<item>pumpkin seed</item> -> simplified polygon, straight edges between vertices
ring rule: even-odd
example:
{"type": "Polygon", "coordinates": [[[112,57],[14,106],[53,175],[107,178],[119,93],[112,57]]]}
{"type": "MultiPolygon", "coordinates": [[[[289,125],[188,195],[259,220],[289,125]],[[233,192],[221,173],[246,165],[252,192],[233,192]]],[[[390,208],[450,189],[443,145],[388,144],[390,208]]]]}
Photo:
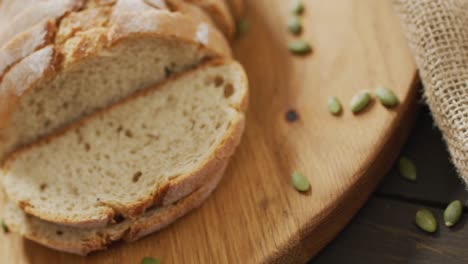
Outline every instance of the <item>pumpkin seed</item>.
{"type": "Polygon", "coordinates": [[[247,32],[249,26],[248,21],[244,19],[239,21],[236,26],[236,35],[237,37],[241,37],[243,35],[247,32]]]}
{"type": "Polygon", "coordinates": [[[401,157],[399,160],[399,167],[400,175],[406,179],[412,181],[416,181],[417,177],[417,170],[415,165],[409,158],[405,157],[401,157]]]}
{"type": "Polygon", "coordinates": [[[300,192],[305,192],[309,190],[310,186],[310,184],[308,180],[305,176],[298,172],[294,172],[292,175],[292,183],[295,188],[300,192]]]}
{"type": "Polygon", "coordinates": [[[371,97],[368,91],[363,91],[353,97],[350,104],[351,110],[355,114],[360,112],[366,108],[369,104],[371,100],[371,97]]]}
{"type": "Polygon", "coordinates": [[[9,232],[9,228],[8,227],[2,218],[1,222],[1,226],[4,233],[8,233],[9,232]]]}
{"type": "Polygon", "coordinates": [[[302,31],[302,23],[299,17],[297,16],[293,16],[289,19],[288,24],[288,28],[291,33],[295,35],[299,35],[302,31]]]}
{"type": "Polygon", "coordinates": [[[393,107],[399,104],[399,100],[392,90],[386,88],[380,87],[375,90],[375,94],[376,96],[383,105],[387,107],[393,107]]]}
{"type": "Polygon", "coordinates": [[[141,264],[161,264],[161,261],[159,259],[155,259],[150,257],[146,257],[142,259],[141,264]]]}
{"type": "Polygon", "coordinates": [[[305,7],[302,1],[300,0],[293,0],[291,7],[291,12],[294,14],[299,15],[303,13],[305,9],[305,7]]]}
{"type": "Polygon", "coordinates": [[[416,225],[421,229],[425,231],[430,233],[434,233],[437,229],[437,222],[432,212],[426,209],[421,209],[417,211],[415,219],[416,225]]]}
{"type": "Polygon", "coordinates": [[[330,113],[334,115],[336,115],[340,114],[342,110],[342,106],[341,103],[338,98],[332,96],[328,98],[328,108],[330,113]]]}
{"type": "Polygon", "coordinates": [[[303,40],[297,40],[290,43],[289,42],[288,48],[291,53],[298,55],[305,55],[311,52],[312,50],[312,49],[311,45],[307,42],[303,40]]]}
{"type": "Polygon", "coordinates": [[[444,220],[445,224],[447,227],[451,227],[455,225],[460,219],[463,211],[463,206],[460,200],[455,200],[448,205],[444,212],[444,220]]]}

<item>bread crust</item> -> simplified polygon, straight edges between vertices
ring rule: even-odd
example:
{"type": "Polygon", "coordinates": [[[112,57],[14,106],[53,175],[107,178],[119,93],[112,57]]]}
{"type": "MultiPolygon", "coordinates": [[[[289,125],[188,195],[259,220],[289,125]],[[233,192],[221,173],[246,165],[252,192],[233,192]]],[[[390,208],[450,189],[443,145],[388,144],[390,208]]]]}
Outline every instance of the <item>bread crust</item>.
{"type": "Polygon", "coordinates": [[[200,21],[189,16],[179,13],[162,12],[146,12],[141,14],[129,13],[124,13],[118,16],[114,21],[114,25],[110,30],[108,34],[110,41],[110,47],[123,40],[137,36],[164,37],[178,39],[185,42],[192,43],[196,43],[201,48],[206,47],[213,55],[218,54],[227,57],[231,57],[231,51],[228,43],[224,37],[210,24],[205,21],[200,21]]]}
{"type": "Polygon", "coordinates": [[[166,205],[178,200],[204,184],[206,180],[206,176],[208,172],[218,170],[231,157],[239,143],[244,130],[245,122],[244,112],[246,108],[248,99],[247,86],[248,88],[247,78],[243,69],[237,62],[230,60],[223,60],[219,61],[211,61],[199,66],[192,71],[178,74],[171,77],[165,82],[151,87],[108,107],[78,121],[51,135],[39,140],[28,146],[20,148],[7,159],[4,165],[4,170],[8,171],[9,165],[20,155],[25,152],[32,151],[36,148],[46,144],[55,138],[83,125],[91,120],[98,118],[115,108],[139,97],[145,96],[159,89],[165,88],[167,83],[175,81],[184,76],[188,75],[194,71],[201,71],[209,67],[218,67],[221,65],[228,64],[236,69],[239,74],[240,87],[243,87],[243,92],[239,97],[238,101],[231,105],[237,112],[237,116],[232,120],[229,128],[214,151],[201,165],[190,173],[178,177],[168,182],[156,190],[149,196],[144,198],[133,204],[124,204],[118,207],[105,204],[109,207],[104,207],[100,216],[92,219],[80,220],[64,218],[63,216],[54,216],[47,214],[30,206],[28,202],[24,202],[10,194],[9,198],[13,201],[26,212],[39,218],[47,221],[63,225],[84,228],[102,227],[112,223],[114,218],[117,214],[122,215],[126,218],[134,219],[143,213],[148,208],[156,204],[161,204],[166,205]]]}
{"type": "Polygon", "coordinates": [[[51,236],[41,231],[42,229],[46,229],[50,232],[58,232],[57,229],[64,233],[74,228],[68,227],[64,228],[24,214],[20,209],[11,204],[7,206],[5,219],[11,231],[18,233],[30,240],[52,249],[82,255],[88,255],[90,252],[107,249],[110,244],[120,240],[131,242],[158,231],[166,227],[202,204],[209,196],[220,182],[224,173],[227,163],[225,162],[218,171],[213,171],[206,175],[207,181],[201,186],[188,195],[170,205],[158,208],[154,208],[150,210],[143,215],[133,220],[124,220],[123,222],[99,229],[91,230],[75,230],[72,232],[77,232],[81,234],[79,238],[74,239],[68,239],[63,236],[55,235],[51,236]]]}
{"type": "Polygon", "coordinates": [[[26,31],[45,20],[51,20],[55,21],[60,19],[60,18],[68,13],[82,8],[84,1],[82,0],[46,0],[40,1],[18,0],[13,0],[0,4],[0,15],[4,16],[5,21],[3,21],[5,26],[0,26],[0,47],[2,47],[18,34],[26,31]]]}
{"type": "Polygon", "coordinates": [[[16,63],[31,54],[35,51],[44,47],[52,43],[54,35],[56,31],[56,25],[54,21],[50,20],[45,20],[32,28],[16,36],[1,49],[0,50],[0,82],[2,79],[2,77],[5,72],[16,63]]]}
{"type": "Polygon", "coordinates": [[[2,149],[2,143],[1,139],[5,136],[1,132],[10,119],[10,115],[14,108],[18,103],[22,95],[26,92],[28,92],[28,88],[33,86],[43,79],[48,77],[58,69],[61,59],[61,57],[53,45],[49,45],[37,51],[36,51],[22,60],[13,67],[4,75],[0,85],[0,149],[2,149]]]}
{"type": "Polygon", "coordinates": [[[198,6],[211,16],[212,19],[219,28],[223,31],[225,35],[228,39],[233,39],[235,32],[235,25],[233,17],[229,10],[227,4],[222,0],[184,0],[194,4],[198,6]]]}

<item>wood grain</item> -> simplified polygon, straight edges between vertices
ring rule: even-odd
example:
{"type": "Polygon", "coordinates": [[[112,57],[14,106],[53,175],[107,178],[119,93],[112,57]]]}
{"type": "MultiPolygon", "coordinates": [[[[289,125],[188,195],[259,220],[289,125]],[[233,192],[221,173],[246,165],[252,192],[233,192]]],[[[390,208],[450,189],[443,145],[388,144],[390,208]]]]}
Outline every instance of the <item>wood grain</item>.
{"type": "Polygon", "coordinates": [[[319,264],[361,263],[364,258],[367,263],[392,264],[409,263],[413,264],[446,263],[454,264],[465,263],[468,259],[468,252],[465,248],[467,235],[466,222],[468,218],[468,213],[464,215],[459,225],[451,229],[442,227],[442,211],[446,206],[448,202],[455,198],[466,202],[468,197],[464,184],[454,172],[455,168],[448,162],[449,156],[440,133],[435,127],[428,107],[423,107],[411,135],[402,151],[404,155],[419,159],[417,165],[420,180],[415,184],[402,179],[394,168],[390,171],[373,197],[352,221],[345,230],[310,263],[319,264]],[[425,207],[433,211],[440,224],[439,232],[436,236],[426,235],[414,227],[414,215],[417,209],[425,207]]]}
{"type": "Polygon", "coordinates": [[[418,119],[412,134],[407,144],[402,151],[402,155],[409,157],[413,160],[417,168],[418,174],[418,179],[416,183],[407,181],[400,177],[397,167],[392,168],[382,185],[377,191],[378,195],[390,198],[400,199],[417,203],[424,203],[439,207],[444,207],[450,202],[456,199],[463,201],[468,201],[468,193],[465,185],[457,173],[450,159],[446,144],[442,141],[442,135],[439,130],[435,127],[428,108],[426,108],[418,119]]]}
{"type": "Polygon", "coordinates": [[[0,235],[0,257],[21,263],[136,263],[145,256],[159,257],[165,263],[216,263],[303,262],[316,253],[332,239],[362,205],[396,157],[415,117],[415,103],[417,95],[415,83],[416,69],[393,10],[390,1],[360,0],[309,0],[304,18],[305,31],[303,37],[314,45],[314,54],[304,57],[296,57],[289,54],[285,46],[291,38],[286,29],[289,5],[285,0],[246,1],[247,18],[250,25],[249,32],[235,44],[236,53],[248,72],[251,88],[251,106],[248,113],[246,134],[219,188],[202,207],[163,231],[132,244],[117,245],[106,251],[83,258],[49,250],[13,235],[0,235]],[[329,95],[339,96],[346,108],[352,96],[362,89],[372,89],[380,84],[392,88],[403,102],[395,110],[387,110],[376,102],[364,113],[354,117],[348,109],[338,118],[327,113],[326,100],[329,95]],[[297,169],[309,178],[313,189],[307,195],[299,194],[290,186],[290,173],[297,169]],[[299,114],[299,121],[292,123],[286,122],[284,116],[289,109],[295,109],[299,114]]]}
{"type": "Polygon", "coordinates": [[[466,248],[466,239],[468,232],[466,225],[468,214],[464,215],[460,223],[451,230],[442,225],[443,210],[436,208],[428,207],[435,215],[439,222],[439,231],[433,235],[427,234],[418,229],[414,223],[415,214],[418,209],[425,206],[405,202],[378,198],[372,198],[359,214],[350,226],[344,230],[339,239],[330,244],[324,252],[319,255],[313,263],[318,264],[347,263],[361,263],[365,258],[365,263],[398,264],[417,264],[440,263],[460,264],[468,262],[468,252],[466,248]]]}

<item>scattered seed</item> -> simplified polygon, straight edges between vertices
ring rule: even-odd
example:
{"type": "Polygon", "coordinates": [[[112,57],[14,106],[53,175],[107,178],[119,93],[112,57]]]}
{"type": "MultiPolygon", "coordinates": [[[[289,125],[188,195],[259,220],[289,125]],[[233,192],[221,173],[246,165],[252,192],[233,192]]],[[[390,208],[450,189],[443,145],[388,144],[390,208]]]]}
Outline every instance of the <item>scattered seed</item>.
{"type": "Polygon", "coordinates": [[[432,212],[426,209],[419,209],[416,214],[415,221],[417,226],[424,231],[431,233],[434,233],[437,229],[437,222],[432,212]]]}
{"type": "Polygon", "coordinates": [[[241,37],[242,36],[247,32],[249,25],[247,20],[244,19],[239,21],[238,22],[236,26],[236,33],[237,37],[241,37]]]}
{"type": "Polygon", "coordinates": [[[331,114],[336,115],[340,114],[342,110],[342,107],[341,103],[337,97],[332,96],[328,98],[328,107],[329,111],[331,114]]]}
{"type": "Polygon", "coordinates": [[[360,112],[366,108],[369,104],[371,100],[371,97],[368,91],[363,91],[353,97],[350,104],[351,110],[355,114],[360,112]]]}
{"type": "Polygon", "coordinates": [[[304,4],[303,4],[302,0],[293,0],[291,7],[291,12],[296,15],[300,15],[304,12],[305,8],[304,4]]]}
{"type": "Polygon", "coordinates": [[[295,188],[300,192],[305,192],[309,190],[310,186],[310,184],[308,180],[305,176],[298,172],[294,172],[292,175],[292,183],[295,188]]]}
{"type": "Polygon", "coordinates": [[[288,28],[291,33],[295,35],[300,35],[302,31],[303,27],[302,28],[302,23],[299,17],[294,15],[295,16],[291,16],[288,22],[288,28]]]}
{"type": "Polygon", "coordinates": [[[311,52],[312,51],[312,47],[311,46],[307,41],[303,40],[296,40],[294,41],[289,43],[288,48],[289,51],[294,54],[299,55],[305,55],[311,52]]]}
{"type": "Polygon", "coordinates": [[[150,257],[146,257],[142,259],[141,264],[161,264],[161,261],[159,259],[155,259],[150,257]]]}
{"type": "Polygon", "coordinates": [[[448,205],[444,212],[444,220],[445,224],[447,227],[451,227],[455,225],[460,219],[463,211],[463,206],[460,200],[455,200],[448,205]]]}
{"type": "Polygon", "coordinates": [[[294,122],[298,120],[299,118],[299,117],[298,113],[294,110],[290,110],[286,112],[286,120],[289,122],[294,122]]]}
{"type": "Polygon", "coordinates": [[[392,90],[386,88],[380,87],[375,90],[375,94],[376,96],[383,105],[387,107],[394,107],[399,104],[399,100],[392,90]]]}
{"type": "Polygon", "coordinates": [[[9,229],[4,220],[2,218],[1,223],[2,229],[5,234],[8,233],[9,233],[9,229]]]}
{"type": "Polygon", "coordinates": [[[417,170],[415,164],[409,158],[405,157],[401,157],[399,160],[399,167],[400,175],[406,179],[410,181],[416,181],[417,177],[417,170]]]}

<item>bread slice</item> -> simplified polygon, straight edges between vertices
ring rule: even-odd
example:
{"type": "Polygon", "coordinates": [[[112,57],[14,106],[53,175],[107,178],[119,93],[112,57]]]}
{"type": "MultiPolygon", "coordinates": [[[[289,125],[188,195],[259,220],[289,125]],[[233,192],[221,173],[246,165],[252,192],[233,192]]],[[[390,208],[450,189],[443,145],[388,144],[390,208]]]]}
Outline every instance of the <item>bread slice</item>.
{"type": "MultiPolygon", "coordinates": [[[[187,70],[206,60],[221,57],[230,57],[230,49],[224,36],[213,26],[199,15],[194,17],[186,13],[159,8],[154,4],[135,5],[144,0],[120,0],[112,5],[103,0],[86,1],[87,5],[74,12],[70,12],[53,22],[44,21],[11,39],[0,51],[0,58],[9,58],[0,64],[0,69],[4,69],[0,76],[0,161],[17,148],[30,143],[84,116],[124,98],[149,85],[166,79],[170,74],[187,70]],[[129,8],[125,3],[129,1],[134,4],[129,8]]],[[[183,9],[187,12],[195,9],[183,9]]]]}
{"type": "Polygon", "coordinates": [[[91,229],[81,229],[70,227],[66,227],[47,222],[31,216],[26,215],[21,209],[12,203],[6,204],[3,209],[5,221],[11,231],[18,233],[26,238],[53,249],[81,255],[86,255],[94,251],[105,249],[114,242],[122,240],[127,242],[134,241],[159,230],[167,226],[192,210],[200,206],[204,200],[208,197],[218,184],[224,173],[224,165],[220,171],[211,172],[206,183],[189,195],[174,203],[163,207],[150,209],[142,215],[133,220],[125,220],[119,223],[107,227],[91,229]]]}
{"type": "Polygon", "coordinates": [[[157,85],[94,115],[85,118],[57,134],[46,138],[13,154],[5,164],[2,181],[9,198],[26,212],[44,220],[65,225],[88,228],[107,225],[114,222],[116,217],[134,218],[156,204],[166,205],[178,200],[203,184],[206,172],[220,167],[233,153],[240,140],[244,125],[244,113],[247,102],[247,79],[241,66],[234,61],[220,62],[203,65],[193,71],[175,76],[162,85],[157,85]]]}

